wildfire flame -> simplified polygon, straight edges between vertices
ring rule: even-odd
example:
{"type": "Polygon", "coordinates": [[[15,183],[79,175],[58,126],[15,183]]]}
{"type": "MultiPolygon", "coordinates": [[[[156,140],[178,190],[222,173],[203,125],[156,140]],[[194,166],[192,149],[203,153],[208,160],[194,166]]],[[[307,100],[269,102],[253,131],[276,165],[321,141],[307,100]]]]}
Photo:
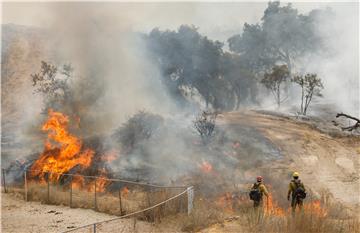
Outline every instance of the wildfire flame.
{"type": "MultiPolygon", "coordinates": [[[[46,172],[52,172],[48,178],[52,181],[59,181],[60,175],[66,173],[76,166],[80,166],[82,168],[86,168],[90,166],[94,155],[94,151],[90,149],[86,149],[82,150],[82,140],[69,133],[68,129],[69,127],[69,117],[60,112],[56,112],[51,109],[48,112],[48,118],[42,127],[42,131],[47,132],[49,137],[45,140],[44,150],[40,157],[31,167],[31,175],[34,177],[39,177],[41,181],[45,181],[44,177],[46,172]]],[[[82,180],[79,178],[75,178],[74,182],[82,180]]]]}
{"type": "Polygon", "coordinates": [[[268,198],[264,197],[265,204],[264,202],[265,207],[264,212],[268,215],[285,216],[285,210],[278,206],[277,202],[273,200],[273,198],[271,194],[269,194],[268,198]]]}
{"type": "Polygon", "coordinates": [[[318,216],[321,217],[326,217],[328,213],[327,210],[322,207],[320,201],[318,200],[311,202],[304,205],[304,210],[308,212],[313,213],[318,216]]]}
{"type": "Polygon", "coordinates": [[[200,165],[200,169],[205,173],[210,173],[213,169],[212,165],[208,162],[207,161],[203,161],[200,165]]]}
{"type": "Polygon", "coordinates": [[[102,156],[101,155],[101,160],[103,161],[110,162],[117,159],[117,153],[118,155],[117,151],[113,150],[111,150],[109,151],[102,156]]]}
{"type": "Polygon", "coordinates": [[[125,186],[121,191],[121,195],[125,197],[127,197],[127,196],[129,193],[129,189],[125,186]]]}
{"type": "Polygon", "coordinates": [[[232,195],[230,192],[227,192],[225,193],[216,199],[218,200],[215,201],[215,205],[221,208],[225,211],[229,213],[233,213],[234,212],[233,205],[234,203],[232,195]]]}
{"type": "MultiPolygon", "coordinates": [[[[230,213],[234,213],[236,211],[237,207],[249,201],[246,197],[237,197],[233,195],[229,192],[226,192],[217,197],[215,201],[215,205],[220,208],[222,208],[224,212],[230,213]]],[[[263,210],[265,215],[269,216],[284,217],[291,213],[291,207],[287,208],[281,208],[278,204],[274,199],[270,193],[268,200],[264,196],[263,203],[263,210]]],[[[318,200],[312,201],[307,203],[305,202],[303,206],[303,211],[309,214],[312,214],[319,217],[326,217],[328,213],[326,209],[322,207],[321,202],[318,200]]],[[[297,211],[301,211],[298,208],[297,211]]]]}

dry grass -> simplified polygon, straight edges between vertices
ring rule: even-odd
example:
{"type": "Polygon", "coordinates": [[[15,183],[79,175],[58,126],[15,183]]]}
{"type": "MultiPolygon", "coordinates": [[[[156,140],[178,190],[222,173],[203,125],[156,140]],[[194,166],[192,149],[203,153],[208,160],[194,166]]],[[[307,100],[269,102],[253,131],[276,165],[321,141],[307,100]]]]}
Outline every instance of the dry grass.
{"type": "MultiPolygon", "coordinates": [[[[95,195],[94,191],[90,192],[86,190],[73,189],[71,195],[72,199],[70,202],[70,192],[69,188],[58,185],[50,185],[49,199],[47,184],[41,184],[31,182],[33,183],[28,183],[28,201],[39,201],[46,204],[63,205],[70,206],[74,208],[79,208],[94,209],[101,212],[119,216],[147,208],[163,201],[177,194],[183,190],[161,189],[156,189],[148,190],[137,187],[131,187],[127,193],[121,193],[121,207],[120,204],[120,198],[119,191],[109,192],[98,192],[96,195],[96,204],[95,201],[95,195]]],[[[153,210],[144,213],[137,217],[151,221],[160,221],[159,219],[165,215],[174,213],[185,212],[187,207],[186,204],[187,202],[186,197],[180,197],[153,210]]],[[[23,196],[25,192],[21,189],[18,189],[14,192],[21,192],[23,196]]]]}
{"type": "Polygon", "coordinates": [[[193,210],[190,215],[185,215],[179,216],[179,220],[181,225],[181,230],[188,232],[195,232],[205,228],[213,224],[218,223],[224,221],[225,215],[222,210],[215,206],[214,203],[210,202],[203,198],[196,198],[194,201],[194,206],[193,210]]]}
{"type": "MultiPolygon", "coordinates": [[[[263,209],[256,210],[252,207],[251,202],[245,201],[236,207],[231,214],[225,209],[221,209],[212,203],[205,200],[198,199],[195,201],[194,210],[190,216],[183,216],[179,217],[183,231],[194,232],[205,230],[204,232],[211,232],[212,226],[220,225],[216,223],[225,224],[229,216],[236,216],[233,221],[237,221],[238,232],[265,233],[281,232],[282,233],[360,233],[360,220],[353,216],[348,216],[344,210],[344,207],[338,204],[328,204],[324,209],[327,213],[326,215],[320,214],[317,210],[307,209],[301,212],[298,212],[293,216],[289,210],[282,216],[264,214],[263,209]]],[[[215,227],[213,230],[217,230],[215,227]]]]}
{"type": "Polygon", "coordinates": [[[352,218],[348,219],[335,219],[328,217],[323,217],[316,214],[307,212],[299,213],[294,216],[288,213],[285,217],[275,216],[267,216],[253,210],[250,210],[246,217],[246,222],[248,230],[253,233],[268,232],[297,233],[332,233],[355,232],[359,232],[360,224],[358,220],[352,218]]]}

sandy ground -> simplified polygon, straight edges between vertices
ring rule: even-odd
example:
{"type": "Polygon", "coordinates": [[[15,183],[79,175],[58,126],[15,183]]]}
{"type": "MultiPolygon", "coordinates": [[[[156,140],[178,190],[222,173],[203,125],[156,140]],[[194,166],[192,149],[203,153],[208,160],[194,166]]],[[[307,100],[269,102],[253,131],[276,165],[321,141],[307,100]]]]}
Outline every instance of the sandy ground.
{"type": "MultiPolygon", "coordinates": [[[[244,125],[252,127],[259,131],[277,147],[282,155],[282,159],[277,160],[265,165],[269,172],[266,176],[267,177],[277,173],[284,174],[295,170],[299,172],[302,180],[309,189],[321,196],[327,195],[330,200],[342,203],[346,208],[346,212],[360,219],[360,137],[348,136],[339,136],[333,137],[328,134],[324,133],[308,124],[278,116],[263,114],[252,111],[225,113],[221,119],[221,124],[233,124],[236,131],[236,126],[244,125]]],[[[240,221],[223,221],[225,222],[215,224],[201,231],[202,233],[225,232],[247,232],[240,221]]]]}
{"type": "MultiPolygon", "coordinates": [[[[2,205],[1,210],[1,232],[11,233],[38,233],[63,232],[74,228],[101,221],[117,218],[119,216],[110,215],[94,211],[95,210],[76,208],[70,208],[65,206],[47,205],[36,202],[24,202],[22,195],[11,193],[1,193],[1,201],[2,205]]],[[[143,221],[136,220],[134,229],[134,219],[128,218],[115,220],[97,227],[97,233],[120,232],[138,232],[181,232],[180,230],[181,226],[177,220],[178,216],[169,216],[161,221],[160,223],[155,224],[143,221]]],[[[89,232],[90,228],[84,230],[76,231],[76,233],[83,232],[89,232]]]]}
{"type": "Polygon", "coordinates": [[[99,221],[107,220],[116,217],[111,215],[101,213],[88,209],[77,209],[61,206],[44,205],[38,202],[26,202],[19,196],[12,194],[1,193],[1,216],[2,232],[27,232],[31,233],[40,232],[62,232],[77,227],[99,221]]]}
{"type": "Polygon", "coordinates": [[[360,171],[360,137],[333,137],[327,134],[323,133],[307,124],[277,116],[261,114],[251,111],[247,111],[242,113],[227,113],[223,119],[224,123],[231,123],[244,124],[253,127],[258,130],[278,148],[284,158],[268,165],[272,170],[281,169],[288,171],[296,171],[300,172],[302,181],[312,190],[321,194],[326,192],[334,199],[342,203],[347,207],[357,212],[359,211],[360,201],[360,186],[359,181],[360,171]]]}

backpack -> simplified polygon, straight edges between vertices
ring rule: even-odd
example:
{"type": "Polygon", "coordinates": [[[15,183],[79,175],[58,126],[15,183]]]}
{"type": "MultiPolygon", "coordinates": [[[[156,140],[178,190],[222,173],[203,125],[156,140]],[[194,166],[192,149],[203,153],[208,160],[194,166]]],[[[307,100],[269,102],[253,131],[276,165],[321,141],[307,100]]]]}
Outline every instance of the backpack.
{"type": "Polygon", "coordinates": [[[250,191],[249,196],[251,201],[252,200],[258,202],[261,200],[262,196],[262,194],[259,189],[260,184],[254,183],[254,184],[251,190],[250,191]]]}
{"type": "Polygon", "coordinates": [[[301,185],[301,181],[299,180],[297,181],[293,181],[293,183],[294,183],[296,187],[294,191],[294,195],[293,193],[294,197],[296,197],[298,199],[305,199],[306,197],[306,193],[303,187],[303,185],[301,185]]]}

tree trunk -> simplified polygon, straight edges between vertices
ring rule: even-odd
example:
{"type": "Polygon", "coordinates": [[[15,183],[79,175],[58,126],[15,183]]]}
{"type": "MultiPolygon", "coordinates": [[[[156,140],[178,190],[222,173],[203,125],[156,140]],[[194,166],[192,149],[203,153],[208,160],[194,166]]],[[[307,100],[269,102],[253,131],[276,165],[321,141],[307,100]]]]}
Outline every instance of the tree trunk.
{"type": "Polygon", "coordinates": [[[280,83],[277,87],[277,103],[279,109],[280,107],[280,100],[281,102],[280,95],[280,83]]]}

